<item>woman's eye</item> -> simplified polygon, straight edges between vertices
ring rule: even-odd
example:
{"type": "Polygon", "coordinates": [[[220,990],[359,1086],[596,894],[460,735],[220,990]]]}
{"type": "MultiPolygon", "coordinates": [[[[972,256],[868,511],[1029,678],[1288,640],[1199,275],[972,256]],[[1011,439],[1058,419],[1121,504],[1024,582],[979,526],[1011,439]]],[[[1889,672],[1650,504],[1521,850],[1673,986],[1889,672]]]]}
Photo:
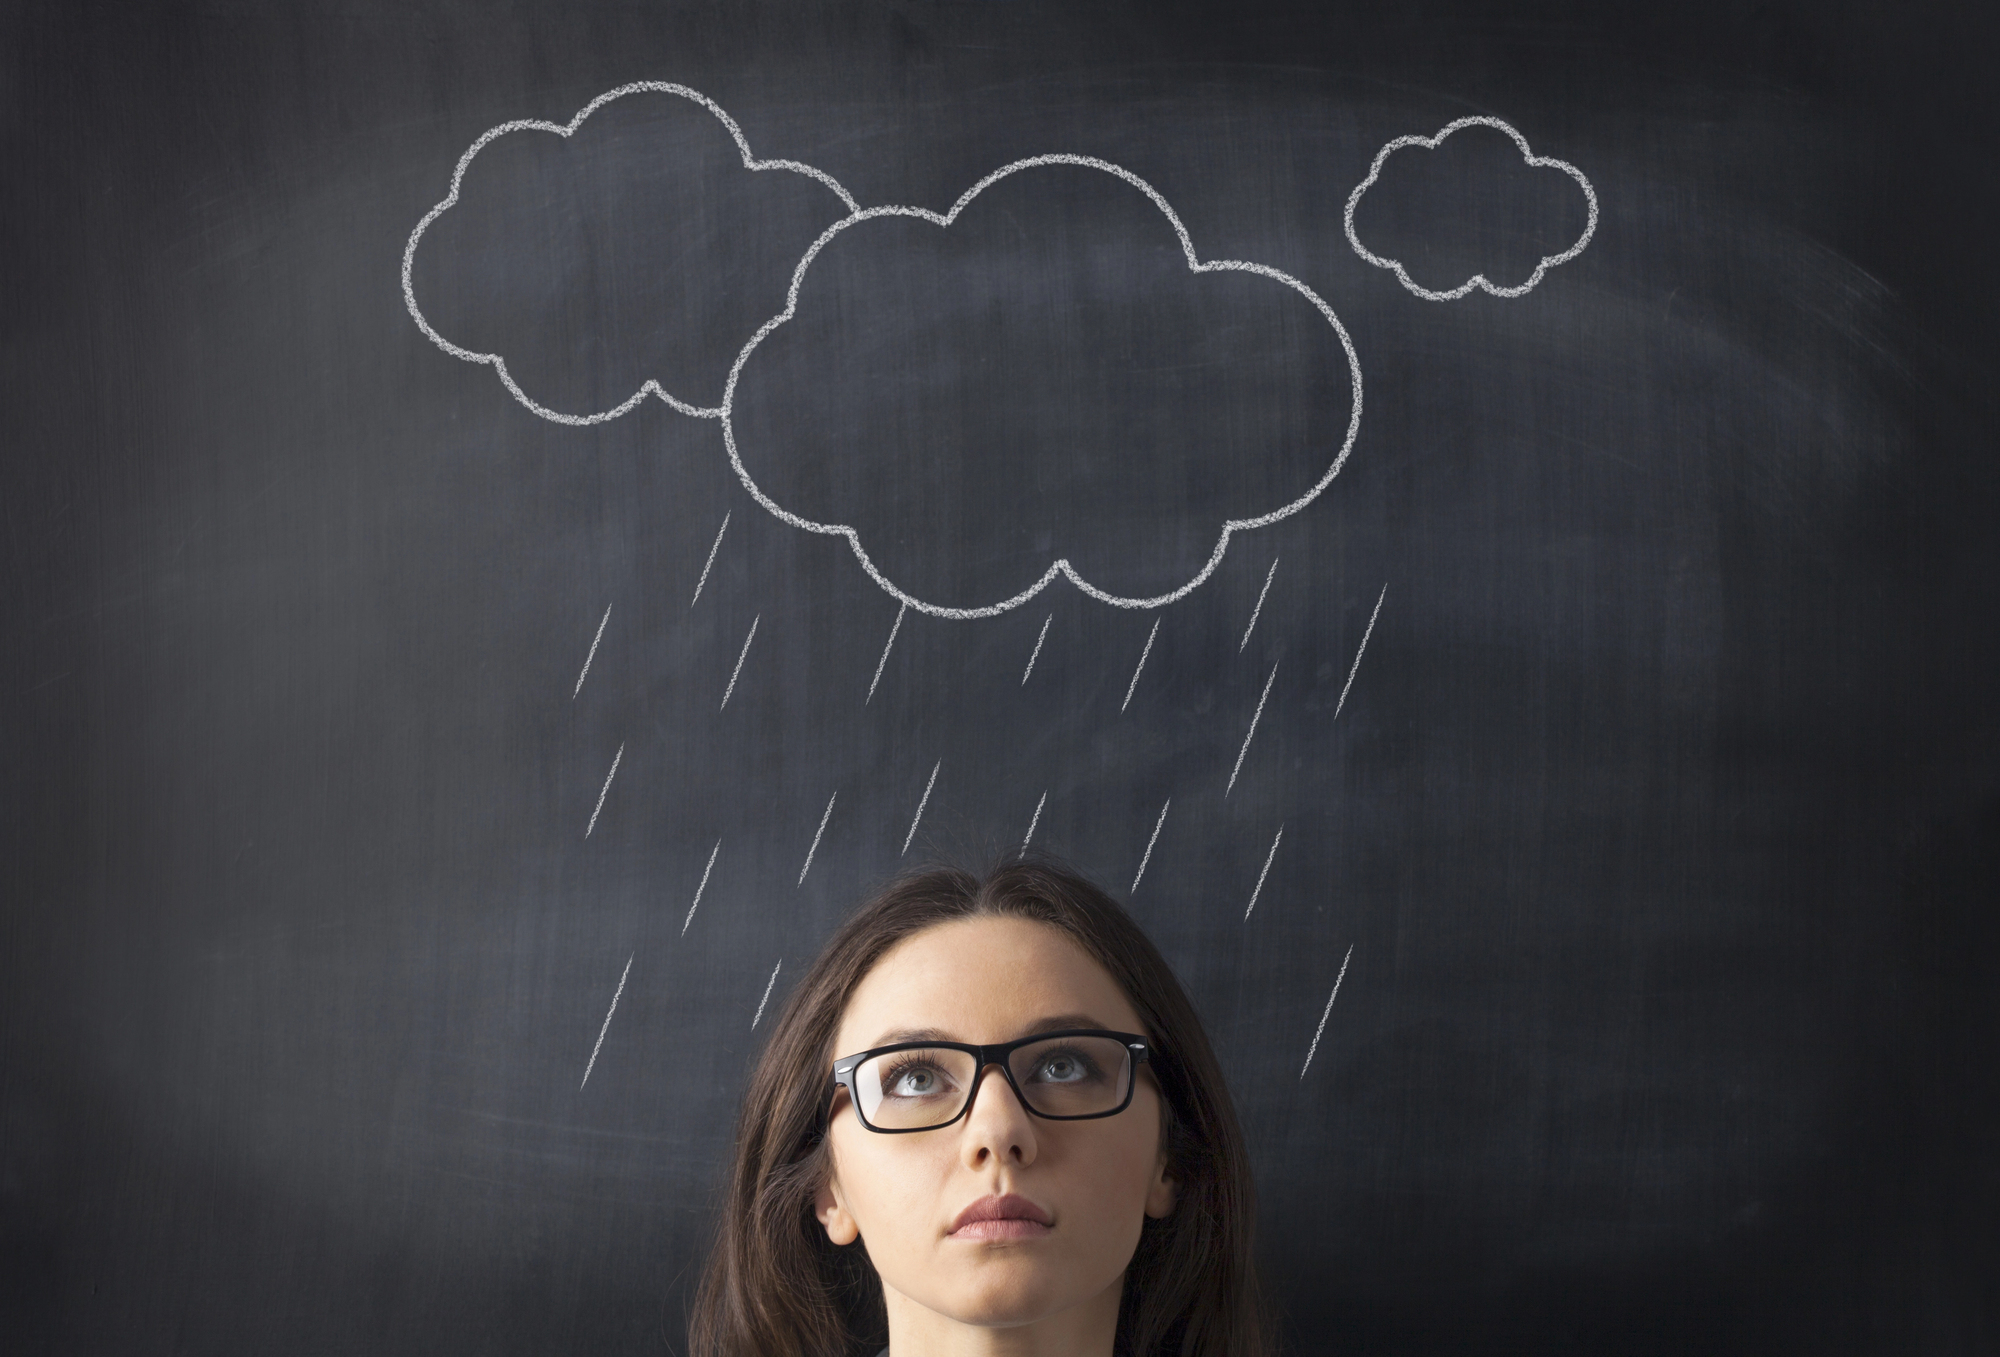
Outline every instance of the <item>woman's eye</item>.
{"type": "Polygon", "coordinates": [[[1091,1071],[1086,1062],[1074,1054],[1064,1053],[1047,1057],[1042,1061],[1037,1074],[1037,1080],[1054,1083],[1073,1082],[1090,1077],[1091,1071]]]}
{"type": "Polygon", "coordinates": [[[889,1091],[893,1096],[920,1097],[936,1094],[940,1089],[942,1081],[937,1070],[927,1066],[911,1066],[895,1073],[889,1082],[889,1091]]]}

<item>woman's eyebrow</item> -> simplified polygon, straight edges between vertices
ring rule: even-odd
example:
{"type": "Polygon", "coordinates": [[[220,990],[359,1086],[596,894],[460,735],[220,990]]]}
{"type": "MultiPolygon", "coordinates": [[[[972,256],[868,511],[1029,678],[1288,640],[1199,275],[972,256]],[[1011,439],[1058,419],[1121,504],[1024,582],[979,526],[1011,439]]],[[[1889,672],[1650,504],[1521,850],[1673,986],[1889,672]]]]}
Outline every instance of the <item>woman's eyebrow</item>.
{"type": "Polygon", "coordinates": [[[946,1042],[958,1040],[951,1033],[939,1028],[907,1028],[893,1030],[880,1034],[872,1045],[877,1047],[908,1042],[946,1042]]]}
{"type": "Polygon", "coordinates": [[[1050,1016],[1037,1020],[1022,1031],[1021,1036],[1027,1036],[1067,1029],[1094,1029],[1103,1030],[1103,1025],[1090,1015],[1077,1013],[1050,1016]]]}
{"type": "MultiPolygon", "coordinates": [[[[1102,1025],[1092,1016],[1085,1014],[1061,1014],[1041,1018],[1027,1025],[1019,1034],[1024,1037],[1066,1029],[1101,1029],[1102,1025]]],[[[891,1030],[880,1035],[873,1045],[883,1046],[909,1042],[943,1042],[958,1041],[957,1037],[942,1028],[908,1028],[891,1030]]]]}

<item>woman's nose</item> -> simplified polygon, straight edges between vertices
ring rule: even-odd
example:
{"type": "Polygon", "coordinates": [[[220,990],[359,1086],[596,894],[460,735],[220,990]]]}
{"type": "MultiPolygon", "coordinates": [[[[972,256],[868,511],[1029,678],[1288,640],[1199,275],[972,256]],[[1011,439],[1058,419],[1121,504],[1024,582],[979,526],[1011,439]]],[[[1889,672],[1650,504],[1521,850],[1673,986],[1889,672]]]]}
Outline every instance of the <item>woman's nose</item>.
{"type": "Polygon", "coordinates": [[[1023,1167],[1034,1162],[1037,1150],[1034,1121],[1019,1101],[1007,1079],[996,1065],[983,1070],[974,1092],[961,1141],[961,1157],[968,1168],[983,1168],[993,1159],[1023,1167]]]}

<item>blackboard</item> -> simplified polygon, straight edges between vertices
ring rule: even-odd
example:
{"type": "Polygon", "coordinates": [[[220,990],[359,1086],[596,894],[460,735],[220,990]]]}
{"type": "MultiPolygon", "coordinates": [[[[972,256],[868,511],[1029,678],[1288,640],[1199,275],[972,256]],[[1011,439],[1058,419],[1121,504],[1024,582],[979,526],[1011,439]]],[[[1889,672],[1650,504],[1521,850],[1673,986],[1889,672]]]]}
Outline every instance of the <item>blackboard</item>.
{"type": "Polygon", "coordinates": [[[1996,1106],[1995,358],[1993,27],[1973,6],[1044,5],[1037,3],[482,7],[18,4],[4,18],[4,834],[0,866],[0,1322],[10,1352],[679,1352],[747,1063],[815,946],[873,883],[925,855],[1053,848],[1126,899],[1187,982],[1231,1071],[1261,1190],[1260,1259],[1294,1353],[1983,1353],[1999,1347],[1996,1106]]]}

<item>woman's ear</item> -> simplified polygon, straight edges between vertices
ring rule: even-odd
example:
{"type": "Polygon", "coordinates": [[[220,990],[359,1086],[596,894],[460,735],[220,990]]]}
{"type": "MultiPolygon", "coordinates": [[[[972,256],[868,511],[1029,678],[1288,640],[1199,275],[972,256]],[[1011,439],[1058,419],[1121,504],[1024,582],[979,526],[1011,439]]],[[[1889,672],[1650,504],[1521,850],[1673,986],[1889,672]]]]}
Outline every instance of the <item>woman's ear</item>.
{"type": "Polygon", "coordinates": [[[859,1236],[858,1224],[847,1210],[836,1183],[830,1175],[828,1181],[819,1188],[814,1197],[815,1216],[825,1229],[830,1241],[837,1246],[845,1246],[854,1242],[859,1236]]]}
{"type": "Polygon", "coordinates": [[[1156,1219],[1168,1217],[1175,1207],[1178,1193],[1178,1182],[1168,1174],[1168,1156],[1164,1145],[1159,1156],[1155,1174],[1149,1185],[1145,1203],[1145,1215],[1156,1219]]]}
{"type": "Polygon", "coordinates": [[[1156,1219],[1168,1217],[1175,1207],[1178,1194],[1178,1184],[1169,1172],[1170,1157],[1171,1115],[1166,1099],[1151,1068],[1142,1064],[1140,1071],[1159,1101],[1159,1144],[1154,1175],[1149,1184],[1144,1208],[1146,1216],[1156,1219]]]}

